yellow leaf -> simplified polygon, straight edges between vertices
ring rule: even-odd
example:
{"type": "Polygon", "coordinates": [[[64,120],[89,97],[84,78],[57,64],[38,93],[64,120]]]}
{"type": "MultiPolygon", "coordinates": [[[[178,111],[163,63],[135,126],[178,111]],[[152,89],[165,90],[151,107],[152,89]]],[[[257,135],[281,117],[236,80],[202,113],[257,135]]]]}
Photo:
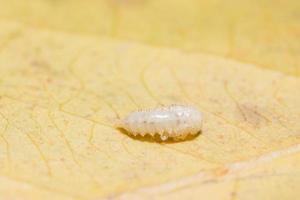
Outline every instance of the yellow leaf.
{"type": "Polygon", "coordinates": [[[81,200],[106,198],[131,199],[295,199],[299,196],[300,138],[300,97],[299,93],[300,79],[282,71],[297,75],[298,61],[295,55],[299,48],[299,39],[295,37],[285,38],[290,41],[285,43],[277,38],[272,51],[264,45],[269,42],[258,30],[263,26],[269,33],[276,29],[290,36],[296,32],[290,31],[299,21],[292,16],[297,7],[297,1],[279,5],[270,2],[264,3],[221,2],[175,1],[96,1],[89,4],[82,1],[33,1],[23,2],[4,1],[0,9],[0,62],[0,199],[57,199],[62,200],[77,199],[81,200]],[[194,105],[204,112],[204,125],[201,135],[191,140],[174,143],[161,143],[131,138],[113,127],[115,120],[134,110],[170,104],[179,102],[194,105]],[[292,19],[288,22],[281,20],[275,27],[270,22],[285,16],[292,19]],[[265,64],[270,68],[279,70],[264,69],[253,63],[265,64]],[[231,24],[233,19],[240,20],[237,24],[231,24]],[[99,33],[110,37],[95,37],[99,33]],[[232,38],[232,32],[241,34],[232,38]],[[257,11],[260,15],[253,14],[249,11],[257,11]],[[199,13],[199,5],[205,13],[199,13]],[[277,47],[280,42],[285,48],[277,47]],[[243,16],[250,21],[243,21],[243,16]],[[119,40],[127,38],[132,41],[119,40]],[[216,12],[224,9],[224,13],[216,12]],[[266,18],[260,18],[264,13],[266,18]]]}

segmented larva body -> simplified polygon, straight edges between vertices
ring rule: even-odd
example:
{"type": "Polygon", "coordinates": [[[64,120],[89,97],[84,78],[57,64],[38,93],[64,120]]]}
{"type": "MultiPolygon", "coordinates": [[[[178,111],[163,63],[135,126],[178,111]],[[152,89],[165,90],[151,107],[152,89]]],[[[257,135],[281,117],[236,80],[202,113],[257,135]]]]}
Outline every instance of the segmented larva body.
{"type": "Polygon", "coordinates": [[[172,106],[161,107],[153,109],[133,112],[118,122],[117,127],[125,129],[129,133],[135,136],[139,135],[144,136],[147,134],[153,136],[156,134],[160,135],[161,140],[165,140],[169,138],[180,139],[184,139],[188,135],[194,135],[198,133],[201,129],[202,125],[202,114],[195,107],[182,105],[170,105],[172,106]]]}

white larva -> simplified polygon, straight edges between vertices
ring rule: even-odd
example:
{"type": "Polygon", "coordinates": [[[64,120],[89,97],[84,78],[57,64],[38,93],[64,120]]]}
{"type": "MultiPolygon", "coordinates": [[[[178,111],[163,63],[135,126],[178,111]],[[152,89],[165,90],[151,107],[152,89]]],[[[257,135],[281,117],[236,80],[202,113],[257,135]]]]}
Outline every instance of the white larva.
{"type": "Polygon", "coordinates": [[[192,106],[182,105],[171,105],[169,106],[156,108],[152,109],[133,112],[118,122],[117,127],[125,129],[128,133],[135,136],[139,135],[144,136],[148,134],[154,137],[156,133],[160,136],[161,140],[165,140],[169,138],[172,138],[176,140],[185,138],[188,135],[195,135],[201,130],[202,124],[202,114],[196,108],[192,106]]]}

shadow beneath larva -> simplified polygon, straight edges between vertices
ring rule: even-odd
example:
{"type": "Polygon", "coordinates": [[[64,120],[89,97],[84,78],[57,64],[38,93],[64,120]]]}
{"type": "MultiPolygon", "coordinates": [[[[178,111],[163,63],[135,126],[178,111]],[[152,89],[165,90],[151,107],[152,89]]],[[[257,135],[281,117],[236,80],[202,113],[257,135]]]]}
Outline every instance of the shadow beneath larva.
{"type": "Polygon", "coordinates": [[[152,136],[148,134],[144,136],[139,135],[135,136],[129,133],[129,132],[122,128],[118,128],[119,131],[123,134],[135,140],[144,141],[142,142],[159,143],[177,143],[182,142],[189,141],[193,140],[201,134],[201,131],[194,135],[188,135],[184,138],[179,139],[169,138],[166,140],[162,140],[158,134],[156,134],[153,136],[152,136]]]}

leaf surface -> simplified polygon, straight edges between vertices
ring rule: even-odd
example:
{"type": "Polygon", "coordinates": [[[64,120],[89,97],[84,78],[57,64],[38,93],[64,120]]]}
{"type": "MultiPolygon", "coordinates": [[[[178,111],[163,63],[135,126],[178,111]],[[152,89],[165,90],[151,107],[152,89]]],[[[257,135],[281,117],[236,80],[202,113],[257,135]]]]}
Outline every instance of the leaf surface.
{"type": "MultiPolygon", "coordinates": [[[[209,9],[198,15],[195,6],[199,3],[192,1],[182,7],[181,1],[163,3],[154,1],[94,2],[95,7],[90,13],[96,13],[97,8],[107,11],[98,13],[90,23],[80,1],[72,3],[65,1],[33,1],[18,6],[6,3],[1,7],[0,34],[0,198],[5,199],[57,199],[62,200],[77,199],[81,200],[106,198],[127,199],[198,199],[202,197],[210,199],[294,199],[299,196],[300,138],[300,97],[299,93],[300,81],[297,75],[298,60],[293,51],[287,51],[293,44],[297,53],[299,46],[299,38],[289,37],[290,43],[284,43],[283,55],[276,49],[270,51],[265,49],[265,38],[253,43],[245,39],[244,33],[237,41],[249,54],[239,54],[242,59],[237,58],[238,53],[227,56],[231,37],[222,35],[231,26],[221,21],[216,32],[210,24],[192,26],[201,17],[209,16],[209,10],[218,10],[217,5],[204,4],[209,9]],[[192,140],[175,143],[161,143],[131,138],[113,127],[117,119],[134,110],[170,104],[179,102],[194,105],[204,113],[204,126],[201,134],[192,140]],[[177,32],[173,33],[178,27],[183,29],[185,36],[177,40],[177,32]],[[184,16],[178,26],[171,22],[179,16],[184,16]],[[261,68],[260,63],[267,63],[270,69],[261,68]],[[280,54],[280,65],[273,58],[280,54]],[[62,18],[66,12],[74,17],[62,18]],[[54,10],[60,14],[48,17],[54,10]],[[181,15],[184,10],[192,10],[186,15],[181,15]],[[220,34],[220,40],[214,40],[216,34],[220,34]],[[148,23],[141,27],[142,19],[148,23]],[[254,49],[261,53],[256,54],[254,49]]],[[[297,27],[293,13],[297,2],[287,1],[282,14],[291,18],[288,24],[279,22],[280,30],[297,27]]],[[[270,32],[275,29],[265,19],[259,17],[251,21],[258,30],[256,19],[270,32]]],[[[237,19],[234,14],[231,19],[226,18],[233,8],[225,8],[223,20],[237,19]]],[[[241,9],[235,8],[237,16],[247,15],[241,11],[247,7],[240,3],[241,9]]],[[[268,14],[276,15],[280,5],[274,5],[268,14]]],[[[242,25],[249,26],[248,22],[236,23],[237,28],[243,29],[242,25]]],[[[247,32],[251,37],[258,33],[252,28],[247,32]]]]}

